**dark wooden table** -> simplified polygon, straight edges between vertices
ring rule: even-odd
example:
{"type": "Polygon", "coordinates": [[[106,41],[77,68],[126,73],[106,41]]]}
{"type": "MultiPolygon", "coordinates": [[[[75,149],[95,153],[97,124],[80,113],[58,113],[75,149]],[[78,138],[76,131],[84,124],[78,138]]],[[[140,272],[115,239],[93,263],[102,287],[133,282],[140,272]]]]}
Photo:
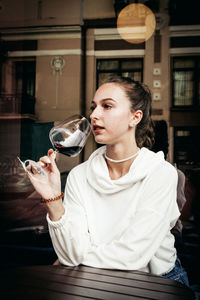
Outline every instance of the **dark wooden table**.
{"type": "Polygon", "coordinates": [[[0,271],[0,295],[1,299],[8,299],[45,300],[88,299],[104,299],[108,300],[139,299],[157,299],[161,300],[184,299],[186,300],[195,299],[193,292],[188,288],[177,282],[159,276],[155,276],[136,271],[123,271],[99,269],[82,266],[78,267],[68,267],[47,265],[45,266],[29,266],[12,268],[0,271]]]}

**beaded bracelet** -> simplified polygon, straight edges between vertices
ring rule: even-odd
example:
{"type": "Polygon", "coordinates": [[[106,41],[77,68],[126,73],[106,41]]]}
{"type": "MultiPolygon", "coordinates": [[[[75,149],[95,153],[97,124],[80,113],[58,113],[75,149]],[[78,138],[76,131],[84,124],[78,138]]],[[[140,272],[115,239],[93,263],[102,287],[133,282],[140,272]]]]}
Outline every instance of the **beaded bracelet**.
{"type": "Polygon", "coordinates": [[[43,197],[40,202],[43,204],[58,200],[62,198],[63,198],[64,194],[63,191],[60,195],[54,198],[44,199],[43,197]]]}

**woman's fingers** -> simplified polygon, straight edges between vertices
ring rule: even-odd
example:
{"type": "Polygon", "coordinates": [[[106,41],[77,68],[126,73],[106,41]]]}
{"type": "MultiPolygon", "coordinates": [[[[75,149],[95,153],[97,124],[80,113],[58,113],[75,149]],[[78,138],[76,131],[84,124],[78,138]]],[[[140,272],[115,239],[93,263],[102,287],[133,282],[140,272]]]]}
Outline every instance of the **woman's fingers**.
{"type": "Polygon", "coordinates": [[[40,159],[37,163],[31,160],[27,161],[28,162],[26,166],[27,171],[35,175],[37,173],[39,174],[44,173],[43,169],[45,169],[47,173],[48,172],[59,173],[59,171],[55,162],[56,155],[53,149],[49,149],[48,154],[40,158],[40,159]]]}
{"type": "Polygon", "coordinates": [[[48,158],[49,158],[51,162],[52,170],[54,172],[59,172],[57,166],[55,162],[56,154],[54,150],[53,149],[49,149],[48,152],[48,158]]]}
{"type": "Polygon", "coordinates": [[[34,174],[41,174],[43,171],[41,167],[44,165],[45,165],[45,164],[41,162],[40,164],[39,162],[37,163],[31,160],[29,160],[29,162],[28,160],[26,164],[25,167],[26,165],[26,170],[31,173],[34,174]]]}
{"type": "Polygon", "coordinates": [[[56,157],[55,151],[53,149],[49,149],[48,152],[48,156],[50,156],[55,159],[56,157]]]}
{"type": "Polygon", "coordinates": [[[44,167],[51,163],[52,163],[52,162],[48,156],[44,156],[40,158],[39,163],[42,167],[44,167]]]}
{"type": "Polygon", "coordinates": [[[49,149],[47,155],[40,158],[39,162],[38,162],[42,168],[50,168],[48,169],[52,172],[58,173],[59,171],[55,162],[56,155],[54,150],[53,149],[49,149]]]}

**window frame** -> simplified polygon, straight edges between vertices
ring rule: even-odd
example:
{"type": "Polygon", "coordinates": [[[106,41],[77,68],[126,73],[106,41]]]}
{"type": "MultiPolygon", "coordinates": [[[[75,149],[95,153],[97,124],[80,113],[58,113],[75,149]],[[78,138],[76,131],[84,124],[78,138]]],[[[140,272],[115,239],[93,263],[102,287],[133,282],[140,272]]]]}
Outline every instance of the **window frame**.
{"type": "Polygon", "coordinates": [[[171,58],[171,108],[176,110],[178,109],[182,110],[183,109],[191,110],[189,109],[200,109],[200,92],[198,96],[198,89],[200,85],[200,80],[198,80],[200,77],[200,61],[199,64],[199,68],[198,65],[198,60],[200,60],[200,56],[174,56],[172,57],[171,58]],[[175,81],[173,80],[175,71],[193,71],[194,79],[194,92],[192,100],[192,104],[186,105],[175,105],[174,90],[174,83],[175,81]],[[186,68],[183,67],[179,68],[174,68],[174,64],[175,60],[180,60],[185,61],[187,60],[190,59],[194,61],[194,67],[186,68]]]}
{"type": "Polygon", "coordinates": [[[144,61],[142,57],[136,57],[138,58],[133,57],[135,58],[98,58],[96,61],[96,88],[98,88],[99,84],[99,74],[102,73],[115,73],[115,74],[120,76],[122,73],[127,72],[141,72],[141,82],[143,82],[143,81],[144,61]],[[116,59],[119,63],[119,67],[116,69],[102,70],[98,70],[98,62],[101,61],[116,61],[116,59]],[[122,69],[122,63],[125,61],[140,61],[141,63],[141,68],[130,68],[122,69]]]}

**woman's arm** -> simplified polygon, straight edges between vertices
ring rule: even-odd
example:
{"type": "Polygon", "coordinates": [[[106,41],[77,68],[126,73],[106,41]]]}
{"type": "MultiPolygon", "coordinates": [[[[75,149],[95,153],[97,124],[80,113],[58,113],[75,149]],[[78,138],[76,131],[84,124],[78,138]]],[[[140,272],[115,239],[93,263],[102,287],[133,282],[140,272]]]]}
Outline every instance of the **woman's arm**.
{"type": "Polygon", "coordinates": [[[76,186],[80,184],[79,180],[74,174],[73,170],[68,174],[65,190],[64,204],[65,212],[61,219],[56,222],[52,222],[52,221],[47,214],[47,219],[49,227],[49,231],[54,248],[57,254],[59,260],[61,264],[72,266],[79,265],[87,254],[88,250],[91,246],[90,237],[85,209],[77,192],[76,186]]]}
{"type": "Polygon", "coordinates": [[[126,229],[122,234],[120,238],[109,243],[96,245],[92,244],[88,230],[87,218],[83,205],[76,199],[80,199],[73,188],[73,184],[79,184],[75,180],[71,181],[71,177],[69,174],[66,195],[67,201],[66,212],[62,219],[57,223],[50,223],[50,232],[53,244],[58,256],[60,263],[68,265],[77,265],[81,263],[98,267],[125,269],[139,269],[146,266],[161,245],[163,240],[174,225],[179,215],[179,212],[176,200],[177,172],[170,168],[170,172],[161,172],[157,174],[153,174],[146,183],[143,188],[141,203],[135,214],[132,216],[126,229]]]}

